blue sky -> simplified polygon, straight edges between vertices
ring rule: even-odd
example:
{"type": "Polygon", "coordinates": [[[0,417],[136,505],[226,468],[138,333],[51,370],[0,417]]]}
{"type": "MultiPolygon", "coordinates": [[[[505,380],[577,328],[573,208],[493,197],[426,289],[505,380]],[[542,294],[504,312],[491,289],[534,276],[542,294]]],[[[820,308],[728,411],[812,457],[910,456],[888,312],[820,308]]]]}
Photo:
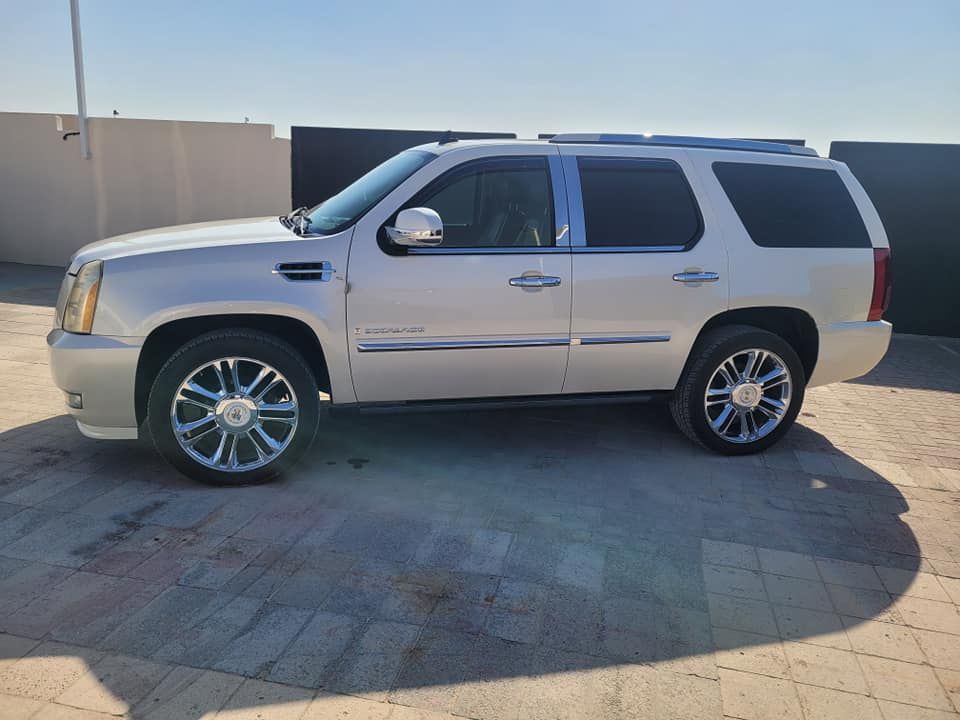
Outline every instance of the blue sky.
{"type": "MultiPolygon", "coordinates": [[[[852,139],[960,142],[960,0],[810,0],[806,2],[727,0],[548,2],[381,2],[279,1],[81,0],[89,114],[106,116],[115,108],[126,117],[269,122],[285,137],[291,124],[305,125],[514,131],[526,136],[553,130],[627,130],[728,136],[805,137],[825,155],[829,139],[852,139]]],[[[68,0],[0,2],[0,111],[75,112],[68,0]]]]}

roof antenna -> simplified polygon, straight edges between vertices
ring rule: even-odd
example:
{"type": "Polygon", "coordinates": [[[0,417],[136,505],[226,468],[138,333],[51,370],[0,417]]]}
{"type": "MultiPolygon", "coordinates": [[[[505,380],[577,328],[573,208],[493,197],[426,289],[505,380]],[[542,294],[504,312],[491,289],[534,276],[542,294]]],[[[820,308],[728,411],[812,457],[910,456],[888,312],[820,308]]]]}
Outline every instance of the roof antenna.
{"type": "Polygon", "coordinates": [[[458,141],[458,139],[452,130],[447,130],[441,137],[438,142],[439,145],[442,145],[458,141]]]}

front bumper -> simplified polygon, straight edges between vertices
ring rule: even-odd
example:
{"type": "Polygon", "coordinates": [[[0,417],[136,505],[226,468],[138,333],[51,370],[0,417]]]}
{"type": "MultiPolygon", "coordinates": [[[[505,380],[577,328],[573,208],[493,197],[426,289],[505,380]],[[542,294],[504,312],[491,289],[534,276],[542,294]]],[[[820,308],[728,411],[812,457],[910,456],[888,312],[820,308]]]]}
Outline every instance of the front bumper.
{"type": "Polygon", "coordinates": [[[871,370],[880,362],[888,348],[893,326],[887,321],[870,321],[832,323],[819,328],[819,351],[815,370],[807,386],[816,386],[850,379],[862,376],[871,370]]]}
{"type": "Polygon", "coordinates": [[[136,439],[138,434],[135,405],[136,370],[143,338],[72,334],[55,328],[47,337],[50,367],[55,384],[66,393],[79,393],[82,399],[82,409],[66,406],[67,411],[76,419],[78,427],[83,434],[96,439],[136,439]]]}

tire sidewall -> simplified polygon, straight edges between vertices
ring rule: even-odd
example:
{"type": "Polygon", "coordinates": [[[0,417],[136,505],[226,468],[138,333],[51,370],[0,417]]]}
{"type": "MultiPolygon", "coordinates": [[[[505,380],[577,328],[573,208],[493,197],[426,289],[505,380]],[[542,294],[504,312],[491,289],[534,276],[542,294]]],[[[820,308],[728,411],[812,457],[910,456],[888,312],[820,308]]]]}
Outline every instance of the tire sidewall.
{"type": "Polygon", "coordinates": [[[793,348],[779,336],[764,330],[750,329],[729,338],[712,347],[704,358],[690,386],[690,391],[685,401],[690,403],[689,413],[693,430],[701,442],[712,450],[728,455],[742,455],[762,451],[778,442],[793,424],[803,403],[806,382],[802,363],[793,348]],[[773,352],[783,360],[792,376],[791,401],[786,414],[779,424],[769,435],[749,443],[732,443],[724,440],[714,433],[710,426],[703,400],[710,379],[722,361],[738,352],[750,348],[757,348],[773,352]]]}
{"type": "Polygon", "coordinates": [[[279,340],[259,333],[239,331],[226,331],[202,336],[182,347],[166,363],[156,377],[148,397],[147,422],[155,445],[163,457],[185,475],[205,483],[217,485],[247,485],[271,480],[291,467],[311,445],[316,433],[319,415],[319,396],[315,379],[301,356],[293,348],[279,340]],[[261,361],[277,369],[291,384],[296,395],[299,415],[294,437],[279,458],[263,467],[241,472],[218,471],[204,466],[189,456],[179,445],[170,422],[170,411],[174,394],[188,375],[206,363],[225,357],[243,357],[261,361]]]}

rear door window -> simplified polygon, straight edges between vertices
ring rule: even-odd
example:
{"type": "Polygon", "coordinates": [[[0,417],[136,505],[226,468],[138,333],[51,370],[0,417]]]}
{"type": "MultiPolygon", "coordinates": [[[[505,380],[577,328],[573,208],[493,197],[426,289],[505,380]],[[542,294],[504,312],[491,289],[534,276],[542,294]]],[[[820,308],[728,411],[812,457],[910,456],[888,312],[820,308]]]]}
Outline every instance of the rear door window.
{"type": "Polygon", "coordinates": [[[713,170],[753,242],[761,247],[795,248],[856,248],[871,247],[871,241],[861,216],[841,177],[833,169],[750,163],[714,162],[713,170]]]}
{"type": "Polygon", "coordinates": [[[698,240],[702,230],[701,216],[692,192],[680,166],[672,160],[635,158],[579,157],[577,161],[582,195],[587,246],[602,247],[686,249],[698,240]]]}

